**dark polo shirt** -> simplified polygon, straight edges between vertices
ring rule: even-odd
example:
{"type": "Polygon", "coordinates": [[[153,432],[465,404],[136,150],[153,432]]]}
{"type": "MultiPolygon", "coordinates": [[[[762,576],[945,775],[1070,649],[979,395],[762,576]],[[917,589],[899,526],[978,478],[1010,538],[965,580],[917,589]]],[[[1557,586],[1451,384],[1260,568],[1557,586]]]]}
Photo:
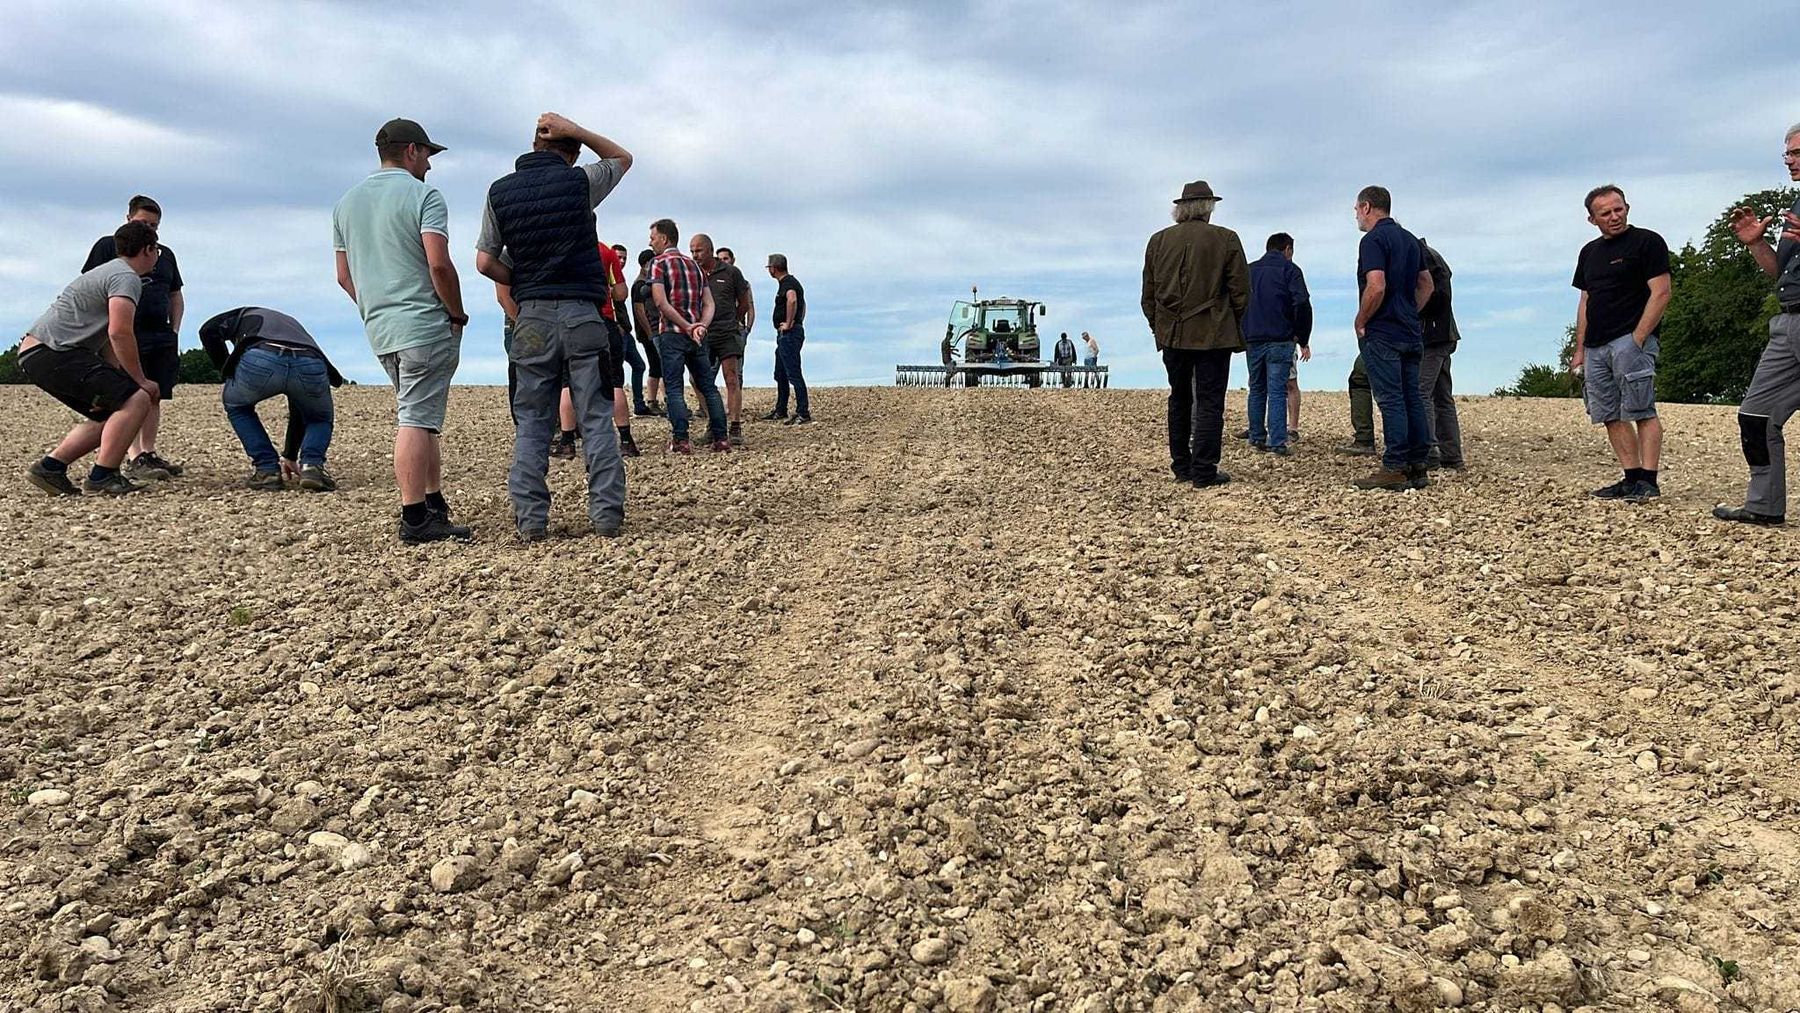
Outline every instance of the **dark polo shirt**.
{"type": "Polygon", "coordinates": [[[1358,272],[1359,295],[1366,287],[1367,273],[1376,270],[1384,271],[1386,288],[1382,303],[1365,324],[1365,339],[1378,339],[1397,345],[1422,345],[1422,326],[1416,298],[1417,279],[1425,264],[1421,242],[1389,216],[1380,220],[1363,237],[1359,245],[1358,272]]]}

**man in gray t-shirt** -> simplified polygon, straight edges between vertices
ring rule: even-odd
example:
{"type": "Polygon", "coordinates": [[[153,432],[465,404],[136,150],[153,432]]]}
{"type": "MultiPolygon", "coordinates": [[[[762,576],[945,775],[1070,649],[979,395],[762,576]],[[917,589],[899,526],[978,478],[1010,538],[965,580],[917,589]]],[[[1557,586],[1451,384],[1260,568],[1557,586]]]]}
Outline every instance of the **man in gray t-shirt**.
{"type": "Polygon", "coordinates": [[[19,368],[35,385],[85,417],[50,453],[28,468],[27,480],[50,495],[74,495],[81,491],[67,478],[68,465],[98,449],[98,457],[83,486],[88,492],[119,496],[139,488],[119,473],[124,457],[159,394],[159,387],[144,375],[139,359],[134,323],[142,276],[151,272],[160,254],[156,231],[142,222],[127,222],[114,235],[118,257],[86,272],[69,285],[31,327],[20,345],[19,368]]]}

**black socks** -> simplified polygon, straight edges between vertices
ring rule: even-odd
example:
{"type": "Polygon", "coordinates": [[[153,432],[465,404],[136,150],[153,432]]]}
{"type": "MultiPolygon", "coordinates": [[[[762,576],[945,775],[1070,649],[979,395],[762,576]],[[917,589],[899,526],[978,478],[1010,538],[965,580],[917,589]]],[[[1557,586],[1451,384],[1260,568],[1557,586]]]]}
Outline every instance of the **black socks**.
{"type": "Polygon", "coordinates": [[[109,479],[118,473],[118,469],[114,468],[106,468],[96,463],[90,468],[89,481],[100,482],[109,479]]]}
{"type": "Polygon", "coordinates": [[[1658,478],[1658,469],[1631,468],[1624,470],[1625,480],[1629,482],[1646,482],[1653,485],[1657,484],[1658,478]]]}
{"type": "Polygon", "coordinates": [[[561,430],[560,435],[561,442],[567,445],[573,445],[577,435],[575,430],[561,430]]]}
{"type": "Polygon", "coordinates": [[[424,524],[429,516],[427,506],[425,502],[410,504],[403,504],[402,509],[403,520],[405,524],[416,527],[424,524]]]}
{"type": "Polygon", "coordinates": [[[59,474],[66,474],[68,468],[67,464],[47,455],[42,458],[41,467],[46,471],[59,474]]]}
{"type": "Polygon", "coordinates": [[[449,510],[447,501],[441,492],[427,492],[423,505],[432,510],[448,516],[449,510]]]}

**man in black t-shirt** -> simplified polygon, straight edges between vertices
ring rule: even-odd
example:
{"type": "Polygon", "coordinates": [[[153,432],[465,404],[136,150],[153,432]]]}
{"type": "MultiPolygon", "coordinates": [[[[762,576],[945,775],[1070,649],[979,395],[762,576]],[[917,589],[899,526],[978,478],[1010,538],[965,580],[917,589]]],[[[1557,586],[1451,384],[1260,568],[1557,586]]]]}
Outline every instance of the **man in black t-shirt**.
{"type": "MultiPolygon", "coordinates": [[[[154,402],[129,451],[125,472],[133,478],[164,480],[182,474],[183,468],[164,459],[156,451],[162,403],[172,397],[179,370],[178,333],[185,309],[182,278],[173,251],[159,244],[161,253],[150,273],[141,277],[142,293],[136,309],[135,325],[140,364],[145,376],[159,386],[161,400],[154,402]]],[[[139,194],[129,200],[127,222],[142,222],[154,230],[159,227],[162,212],[156,200],[139,194]]],[[[108,234],[95,242],[82,269],[83,273],[116,258],[113,234],[108,234]]]]}
{"type": "Polygon", "coordinates": [[[785,418],[788,425],[811,424],[808,389],[802,373],[801,352],[805,337],[804,326],[806,307],[804,288],[788,271],[788,261],[784,254],[770,254],[766,270],[778,283],[773,316],[776,333],[776,357],[774,377],[778,389],[775,409],[763,418],[772,420],[785,418]],[[794,391],[796,413],[791,419],[786,416],[790,385],[794,391]]]}
{"type": "Polygon", "coordinates": [[[1601,233],[1581,250],[1572,284],[1582,292],[1578,306],[1572,370],[1584,374],[1584,396],[1591,421],[1606,426],[1608,439],[1623,472],[1623,480],[1593,491],[1593,497],[1638,502],[1660,495],[1658,473],[1663,428],[1656,413],[1654,384],[1659,349],[1657,329],[1672,292],[1668,247],[1660,235],[1628,224],[1629,207],[1620,188],[1607,184],[1590,191],[1585,200],[1589,220],[1601,233]]]}
{"type": "Polygon", "coordinates": [[[636,339],[643,348],[648,376],[644,384],[644,396],[642,408],[634,407],[634,414],[640,416],[662,416],[667,413],[659,399],[662,386],[662,374],[660,354],[655,345],[655,337],[650,322],[658,312],[654,306],[649,277],[649,266],[654,257],[654,251],[645,248],[638,256],[639,274],[630,289],[631,315],[636,339]]]}
{"type": "MultiPolygon", "coordinates": [[[[1786,212],[1762,218],[1745,206],[1735,209],[1731,216],[1734,235],[1747,247],[1758,267],[1775,279],[1780,312],[1769,321],[1769,336],[1738,412],[1742,450],[1751,474],[1743,507],[1717,506],[1713,515],[1722,520],[1761,525],[1777,525],[1785,523],[1786,493],[1784,424],[1800,409],[1800,200],[1786,212]],[[1772,227],[1779,230],[1778,245],[1771,246],[1767,237],[1772,227]]],[[[1800,123],[1789,128],[1784,139],[1784,160],[1792,180],[1800,181],[1800,123]]]]}
{"type": "Polygon", "coordinates": [[[750,285],[738,268],[716,256],[711,238],[701,232],[690,239],[690,252],[702,270],[714,300],[715,312],[705,340],[705,346],[716,373],[723,374],[728,422],[728,442],[735,447],[743,447],[742,424],[742,369],[749,331],[747,321],[751,319],[754,309],[750,285]]]}

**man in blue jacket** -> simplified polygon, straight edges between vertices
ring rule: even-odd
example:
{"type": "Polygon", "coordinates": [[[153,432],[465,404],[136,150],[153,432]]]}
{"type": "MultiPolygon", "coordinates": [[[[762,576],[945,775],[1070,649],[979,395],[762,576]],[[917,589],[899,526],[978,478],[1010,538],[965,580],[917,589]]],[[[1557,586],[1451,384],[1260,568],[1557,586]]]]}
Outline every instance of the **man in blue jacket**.
{"type": "Polygon", "coordinates": [[[1251,295],[1243,329],[1248,351],[1249,383],[1249,439],[1253,448],[1287,456],[1291,453],[1287,425],[1287,389],[1297,351],[1303,360],[1310,359],[1309,339],[1313,321],[1310,298],[1301,269],[1293,263],[1294,239],[1286,233],[1276,233],[1268,238],[1264,256],[1249,265],[1251,295]]]}

